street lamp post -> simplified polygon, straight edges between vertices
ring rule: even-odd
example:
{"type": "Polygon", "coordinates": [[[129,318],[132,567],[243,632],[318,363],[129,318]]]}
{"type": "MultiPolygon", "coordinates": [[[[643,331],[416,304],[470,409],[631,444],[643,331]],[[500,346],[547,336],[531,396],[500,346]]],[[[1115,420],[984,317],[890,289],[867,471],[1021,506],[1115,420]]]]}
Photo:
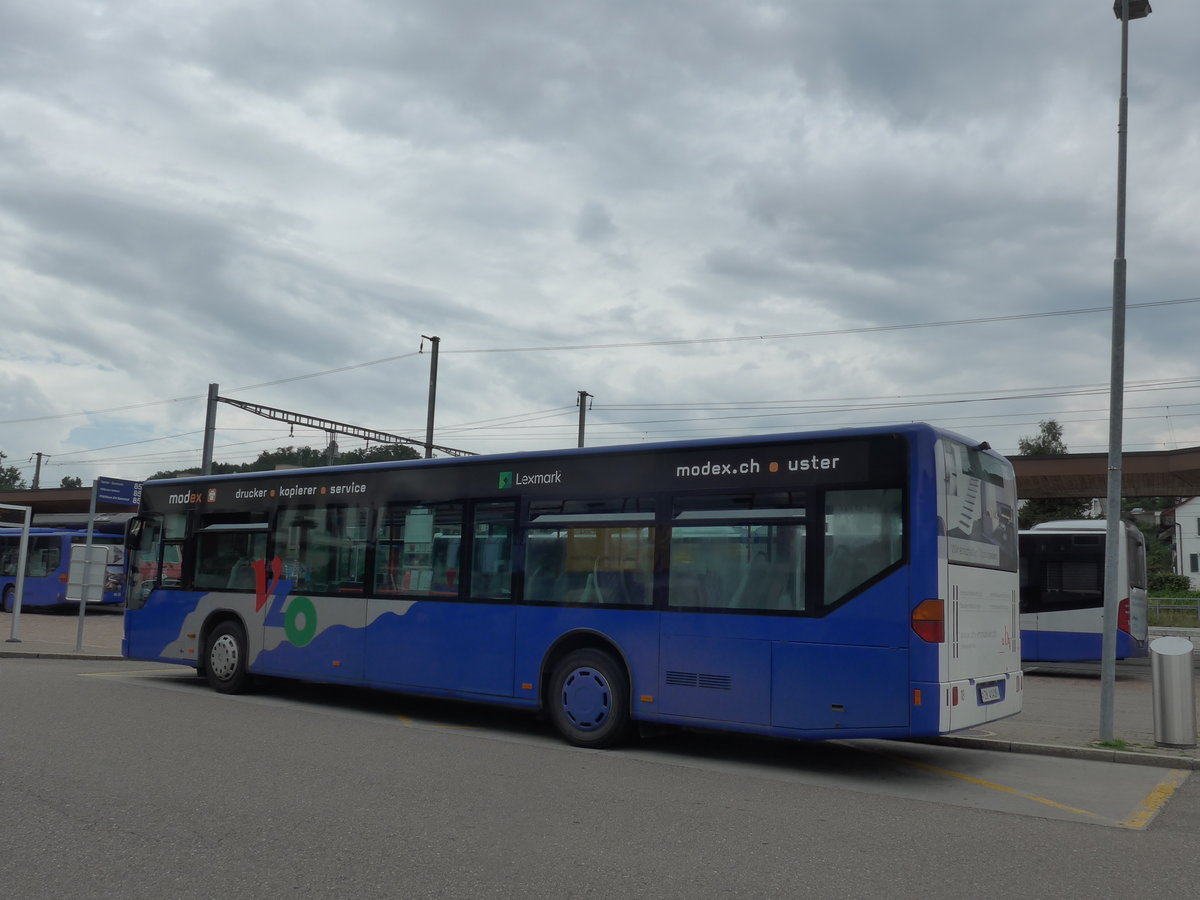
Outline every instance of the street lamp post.
{"type": "Polygon", "coordinates": [[[1125,231],[1127,135],[1127,118],[1128,24],[1131,19],[1147,17],[1151,11],[1149,0],[1116,0],[1113,9],[1122,26],[1120,93],[1119,101],[1116,248],[1113,275],[1112,339],[1110,393],[1110,422],[1107,478],[1104,601],[1104,626],[1102,642],[1100,740],[1112,740],[1114,736],[1114,708],[1117,623],[1119,603],[1118,590],[1118,556],[1124,537],[1120,506],[1121,488],[1125,326],[1126,286],[1125,231]]]}

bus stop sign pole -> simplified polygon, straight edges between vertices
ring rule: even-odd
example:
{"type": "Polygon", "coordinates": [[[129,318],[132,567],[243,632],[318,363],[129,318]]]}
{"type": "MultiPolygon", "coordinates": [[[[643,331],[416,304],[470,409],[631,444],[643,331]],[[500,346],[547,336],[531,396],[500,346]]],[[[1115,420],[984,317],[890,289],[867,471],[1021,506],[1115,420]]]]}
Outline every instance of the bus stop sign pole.
{"type": "MultiPolygon", "coordinates": [[[[99,500],[112,504],[118,504],[136,508],[140,502],[141,490],[141,482],[105,477],[101,476],[93,481],[88,519],[85,547],[85,557],[90,558],[94,533],[94,524],[99,500]]],[[[87,602],[87,590],[85,586],[80,592],[78,619],[76,651],[82,651],[87,602]]],[[[103,597],[103,573],[100,590],[103,597]]]]}
{"type": "MultiPolygon", "coordinates": [[[[86,549],[85,553],[90,554],[92,545],[99,487],[99,480],[94,480],[92,488],[85,545],[86,549]]],[[[82,651],[85,626],[86,608],[87,604],[86,589],[81,592],[79,603],[76,650],[77,652],[82,651]]]]}

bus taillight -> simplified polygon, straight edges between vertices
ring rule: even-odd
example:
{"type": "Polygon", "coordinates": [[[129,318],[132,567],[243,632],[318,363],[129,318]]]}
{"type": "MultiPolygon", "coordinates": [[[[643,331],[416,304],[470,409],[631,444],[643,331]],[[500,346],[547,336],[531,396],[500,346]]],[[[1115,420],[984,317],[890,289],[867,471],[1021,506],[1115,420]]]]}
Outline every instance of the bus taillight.
{"type": "Polygon", "coordinates": [[[945,639],[944,616],[944,601],[940,599],[925,599],[913,611],[911,617],[911,625],[914,632],[923,640],[930,643],[942,643],[945,639]]]}
{"type": "Polygon", "coordinates": [[[1131,633],[1130,618],[1130,601],[1128,597],[1120,601],[1118,608],[1118,618],[1117,623],[1118,629],[1126,633],[1131,633]]]}

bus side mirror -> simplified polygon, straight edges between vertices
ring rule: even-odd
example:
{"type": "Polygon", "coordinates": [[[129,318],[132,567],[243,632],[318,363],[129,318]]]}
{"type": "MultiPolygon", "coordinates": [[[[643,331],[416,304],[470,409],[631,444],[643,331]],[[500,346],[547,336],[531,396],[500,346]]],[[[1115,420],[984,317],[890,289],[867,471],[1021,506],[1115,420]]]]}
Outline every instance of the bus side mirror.
{"type": "Polygon", "coordinates": [[[125,543],[127,548],[131,548],[136,547],[140,539],[146,524],[146,519],[139,517],[133,517],[128,523],[126,528],[125,543]]]}

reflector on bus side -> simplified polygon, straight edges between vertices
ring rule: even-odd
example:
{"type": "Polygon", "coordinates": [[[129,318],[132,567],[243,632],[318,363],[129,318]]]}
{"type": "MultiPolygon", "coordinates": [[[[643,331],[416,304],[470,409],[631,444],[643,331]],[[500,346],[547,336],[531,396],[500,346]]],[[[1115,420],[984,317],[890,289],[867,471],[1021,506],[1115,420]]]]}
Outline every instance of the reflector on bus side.
{"type": "Polygon", "coordinates": [[[940,599],[925,599],[913,611],[911,617],[911,626],[914,632],[923,640],[930,643],[943,643],[945,638],[944,617],[944,601],[940,599]]]}

